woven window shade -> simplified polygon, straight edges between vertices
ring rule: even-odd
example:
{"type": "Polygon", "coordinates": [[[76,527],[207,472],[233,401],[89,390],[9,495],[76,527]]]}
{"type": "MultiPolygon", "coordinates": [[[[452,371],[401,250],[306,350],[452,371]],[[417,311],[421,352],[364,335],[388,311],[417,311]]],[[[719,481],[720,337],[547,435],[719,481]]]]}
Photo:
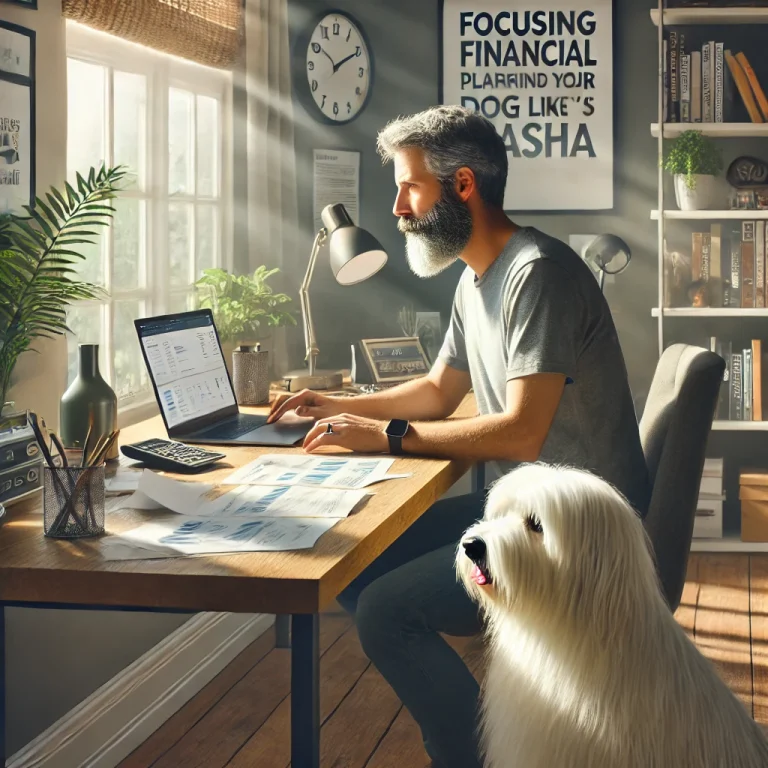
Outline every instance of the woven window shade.
{"type": "Polygon", "coordinates": [[[62,0],[62,10],[66,17],[94,28],[148,47],[214,67],[229,68],[235,63],[240,42],[242,15],[242,0],[62,0]]]}

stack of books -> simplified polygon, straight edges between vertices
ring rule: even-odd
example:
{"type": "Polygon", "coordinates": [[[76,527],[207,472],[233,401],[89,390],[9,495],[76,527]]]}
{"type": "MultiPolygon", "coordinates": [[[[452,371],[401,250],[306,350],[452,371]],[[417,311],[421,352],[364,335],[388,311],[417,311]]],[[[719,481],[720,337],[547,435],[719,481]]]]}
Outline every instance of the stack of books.
{"type": "Polygon", "coordinates": [[[705,462],[700,488],[694,524],[693,538],[723,538],[723,458],[707,458],[705,462]]]}

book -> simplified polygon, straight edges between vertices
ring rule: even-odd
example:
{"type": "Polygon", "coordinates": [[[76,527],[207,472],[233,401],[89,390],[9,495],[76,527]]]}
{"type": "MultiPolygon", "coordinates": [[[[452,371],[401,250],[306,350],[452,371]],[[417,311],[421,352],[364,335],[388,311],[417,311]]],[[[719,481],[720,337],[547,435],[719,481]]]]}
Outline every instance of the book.
{"type": "Polygon", "coordinates": [[[755,226],[755,221],[743,221],[741,229],[741,266],[742,270],[741,279],[742,288],[741,299],[741,308],[754,308],[755,304],[754,289],[755,252],[754,234],[755,226]]]}
{"type": "Polygon", "coordinates": [[[750,64],[746,56],[743,52],[738,52],[735,57],[738,62],[741,66],[747,78],[758,106],[764,119],[768,121],[768,101],[750,64]]]}
{"type": "Polygon", "coordinates": [[[762,344],[761,340],[752,340],[752,419],[756,421],[763,421],[762,406],[762,344]]]}
{"type": "Polygon", "coordinates": [[[757,123],[762,123],[763,119],[753,96],[751,87],[742,67],[738,60],[734,57],[730,50],[725,50],[725,56],[726,62],[730,70],[739,93],[746,107],[752,122],[757,123]]]}
{"type": "Polygon", "coordinates": [[[690,112],[691,122],[699,123],[702,122],[701,69],[701,51],[692,51],[690,55],[690,112]]]}
{"type": "Polygon", "coordinates": [[[723,67],[723,42],[715,42],[715,53],[713,62],[714,68],[714,91],[715,95],[714,104],[714,121],[720,123],[724,122],[724,90],[723,67]]]}
{"type": "Polygon", "coordinates": [[[713,122],[713,101],[712,96],[711,61],[710,43],[705,43],[702,48],[701,65],[702,108],[702,121],[705,123],[713,122]]]}

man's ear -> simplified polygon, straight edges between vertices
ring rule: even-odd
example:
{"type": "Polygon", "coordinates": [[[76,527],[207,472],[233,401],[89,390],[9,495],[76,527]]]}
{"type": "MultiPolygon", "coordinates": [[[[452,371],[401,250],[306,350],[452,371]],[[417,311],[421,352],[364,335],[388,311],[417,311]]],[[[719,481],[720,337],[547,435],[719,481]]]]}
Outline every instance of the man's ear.
{"type": "Polygon", "coordinates": [[[458,169],[455,174],[454,185],[454,190],[459,198],[465,203],[477,188],[474,172],[468,167],[465,166],[458,169]]]}

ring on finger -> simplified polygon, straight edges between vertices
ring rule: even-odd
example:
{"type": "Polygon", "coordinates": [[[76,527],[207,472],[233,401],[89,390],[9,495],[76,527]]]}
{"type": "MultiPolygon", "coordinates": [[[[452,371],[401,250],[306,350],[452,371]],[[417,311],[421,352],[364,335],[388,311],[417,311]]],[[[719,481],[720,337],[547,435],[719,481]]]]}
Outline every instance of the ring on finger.
{"type": "Polygon", "coordinates": [[[334,431],[332,423],[328,423],[326,429],[325,434],[335,434],[334,431]]]}

